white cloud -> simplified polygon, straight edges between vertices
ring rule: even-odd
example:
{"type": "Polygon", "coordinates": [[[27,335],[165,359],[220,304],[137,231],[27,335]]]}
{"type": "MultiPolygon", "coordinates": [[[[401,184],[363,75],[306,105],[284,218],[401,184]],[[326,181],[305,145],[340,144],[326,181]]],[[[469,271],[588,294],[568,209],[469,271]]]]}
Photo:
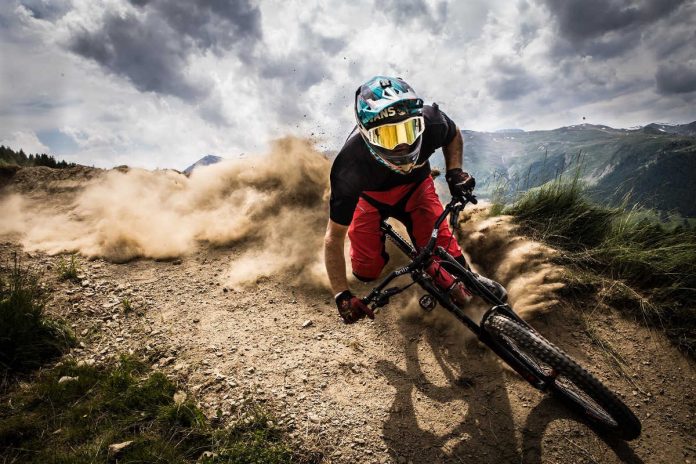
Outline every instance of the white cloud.
{"type": "MultiPolygon", "coordinates": [[[[101,1],[98,6],[87,0],[65,0],[33,3],[32,7],[21,6],[23,0],[13,0],[14,6],[0,13],[0,52],[8,66],[0,67],[0,138],[9,138],[15,133],[40,134],[51,130],[72,136],[76,147],[65,159],[102,166],[126,164],[148,167],[183,167],[204,154],[213,153],[224,156],[265,151],[270,139],[288,134],[315,137],[322,148],[338,150],[355,123],[351,108],[355,87],[374,74],[396,74],[408,80],[427,102],[437,101],[463,129],[490,130],[506,127],[538,129],[577,123],[583,115],[595,122],[626,126],[657,120],[683,122],[696,119],[693,93],[658,95],[655,75],[671,56],[685,62],[694,59],[694,48],[682,45],[695,37],[689,23],[696,15],[694,5],[683,6],[675,15],[660,17],[659,22],[642,24],[636,43],[630,45],[613,30],[611,39],[621,52],[612,56],[590,56],[586,52],[603,41],[590,38],[579,48],[568,47],[556,15],[541,0],[510,2],[506,0],[461,2],[413,1],[401,12],[397,1],[382,9],[368,2],[316,1],[261,1],[257,27],[244,32],[242,44],[231,40],[214,22],[210,35],[189,31],[196,45],[184,43],[187,54],[177,62],[177,76],[184,87],[157,82],[169,76],[151,69],[144,76],[135,60],[115,64],[93,58],[98,48],[80,56],[69,47],[78,33],[98,38],[106,15],[130,15],[133,23],[188,3],[171,0],[146,10],[122,0],[101,1]],[[198,89],[176,97],[177,89],[198,89]]],[[[173,43],[147,43],[152,54],[160,47],[169,51],[173,43]]],[[[151,37],[163,40],[170,36],[161,31],[151,37]]],[[[165,24],[150,17],[148,24],[165,24]]],[[[172,23],[166,29],[186,26],[172,23]]]]}
{"type": "Polygon", "coordinates": [[[49,148],[43,144],[40,141],[35,133],[30,131],[15,131],[8,136],[0,140],[0,144],[18,151],[22,149],[27,155],[32,154],[38,154],[49,153],[49,148]]]}

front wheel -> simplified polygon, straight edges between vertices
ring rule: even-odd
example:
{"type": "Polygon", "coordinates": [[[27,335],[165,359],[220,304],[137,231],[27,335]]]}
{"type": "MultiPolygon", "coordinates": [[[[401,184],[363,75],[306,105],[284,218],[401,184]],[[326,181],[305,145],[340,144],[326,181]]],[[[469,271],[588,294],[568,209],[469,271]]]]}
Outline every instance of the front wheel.
{"type": "Polygon", "coordinates": [[[614,433],[626,441],[637,438],[641,431],[641,423],[629,408],[612,392],[590,373],[576,363],[572,358],[534,331],[519,322],[500,314],[492,314],[483,324],[484,330],[497,341],[502,344],[513,358],[522,359],[525,365],[531,365],[536,374],[543,377],[549,389],[568,405],[577,410],[592,422],[614,433]]]}

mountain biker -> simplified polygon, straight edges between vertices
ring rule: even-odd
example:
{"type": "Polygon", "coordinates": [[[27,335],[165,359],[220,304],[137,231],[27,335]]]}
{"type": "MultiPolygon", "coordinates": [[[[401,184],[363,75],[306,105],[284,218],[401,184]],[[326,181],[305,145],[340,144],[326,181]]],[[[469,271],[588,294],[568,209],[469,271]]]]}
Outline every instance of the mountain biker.
{"type": "MultiPolygon", "coordinates": [[[[436,104],[427,105],[403,79],[376,75],[356,90],[354,108],[357,124],[334,161],[331,171],[330,216],[325,237],[325,265],[339,313],[345,323],[352,323],[366,316],[374,318],[373,311],[351,292],[347,284],[343,242],[347,233],[351,243],[350,257],[353,275],[364,283],[377,279],[389,258],[385,250],[385,237],[380,228],[381,218],[394,217],[406,225],[412,241],[420,248],[429,240],[435,221],[444,209],[435,191],[428,159],[437,148],[442,148],[446,166],[446,179],[452,195],[462,195],[474,187],[475,179],[462,170],[463,138],[456,125],[436,104]]],[[[472,294],[434,259],[426,270],[438,284],[446,289],[456,303],[465,304],[472,294]]],[[[444,221],[440,227],[436,244],[443,247],[463,266],[468,267],[461,249],[444,221]]],[[[497,282],[478,275],[479,280],[503,299],[507,296],[505,289],[497,282]]]]}

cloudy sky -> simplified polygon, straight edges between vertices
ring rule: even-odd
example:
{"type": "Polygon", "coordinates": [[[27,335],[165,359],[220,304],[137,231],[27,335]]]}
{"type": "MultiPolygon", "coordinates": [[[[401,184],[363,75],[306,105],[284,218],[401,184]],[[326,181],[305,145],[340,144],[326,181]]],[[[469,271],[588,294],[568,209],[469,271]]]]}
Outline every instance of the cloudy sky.
{"type": "Polygon", "coordinates": [[[121,164],[182,168],[209,152],[227,157],[263,152],[271,139],[288,134],[312,137],[321,149],[338,150],[353,124],[351,105],[355,87],[374,74],[401,75],[429,102],[436,101],[464,129],[487,130],[506,128],[547,129],[586,122],[626,127],[654,122],[689,122],[696,119],[696,0],[484,0],[454,1],[432,0],[328,1],[294,0],[254,2],[247,0],[5,0],[0,11],[0,143],[29,152],[49,152],[67,160],[106,167],[121,164]]]}

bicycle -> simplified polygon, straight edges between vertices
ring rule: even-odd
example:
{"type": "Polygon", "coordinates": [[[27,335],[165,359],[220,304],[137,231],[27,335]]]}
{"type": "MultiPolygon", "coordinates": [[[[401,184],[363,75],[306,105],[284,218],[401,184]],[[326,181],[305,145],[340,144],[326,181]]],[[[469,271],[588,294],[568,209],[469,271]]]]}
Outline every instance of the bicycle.
{"type": "Polygon", "coordinates": [[[476,279],[475,275],[454,259],[444,248],[435,246],[440,226],[449,214],[451,228],[455,230],[460,213],[468,203],[477,204],[477,198],[470,191],[459,197],[455,197],[448,203],[435,223],[431,237],[426,245],[418,250],[397,233],[383,218],[380,229],[403,252],[411,259],[410,263],[393,271],[361,301],[375,310],[388,304],[390,298],[402,292],[415,283],[428,292],[419,299],[420,306],[427,311],[432,311],[438,303],[476,334],[479,340],[490,348],[523,378],[540,391],[553,393],[568,406],[578,412],[592,424],[625,440],[633,440],[641,434],[641,423],[628,406],[596,378],[565,353],[547,340],[530,325],[516,314],[511,306],[500,299],[476,279]],[[437,286],[425,269],[434,257],[440,258],[440,265],[465,285],[468,290],[492,306],[484,314],[478,324],[466,315],[462,309],[451,299],[447,291],[437,286]],[[395,278],[409,274],[413,282],[401,287],[387,287],[395,278]]]}

